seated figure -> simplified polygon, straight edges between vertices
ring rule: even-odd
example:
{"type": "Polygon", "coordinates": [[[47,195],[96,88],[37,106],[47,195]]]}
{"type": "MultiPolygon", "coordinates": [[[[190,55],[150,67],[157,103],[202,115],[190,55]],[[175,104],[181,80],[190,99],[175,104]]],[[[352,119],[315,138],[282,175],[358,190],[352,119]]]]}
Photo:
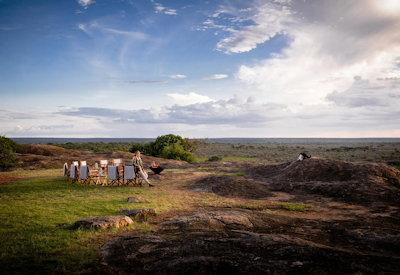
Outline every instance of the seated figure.
{"type": "Polygon", "coordinates": [[[165,168],[161,167],[159,163],[155,161],[152,161],[150,168],[154,173],[155,174],[160,174],[164,169],[165,168]]]}
{"type": "Polygon", "coordinates": [[[311,155],[307,155],[307,154],[303,152],[299,154],[297,160],[299,161],[303,161],[304,159],[311,158],[311,155]]]}

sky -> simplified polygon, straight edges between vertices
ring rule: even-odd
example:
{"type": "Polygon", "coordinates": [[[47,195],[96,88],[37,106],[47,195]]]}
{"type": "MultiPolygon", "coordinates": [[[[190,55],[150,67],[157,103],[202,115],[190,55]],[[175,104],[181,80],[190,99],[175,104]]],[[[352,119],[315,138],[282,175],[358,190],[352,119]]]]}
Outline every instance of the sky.
{"type": "Polygon", "coordinates": [[[153,137],[169,133],[198,138],[229,137],[400,137],[400,0],[244,0],[240,1],[138,0],[68,0],[46,1],[0,0],[0,134],[12,137],[153,137]]]}

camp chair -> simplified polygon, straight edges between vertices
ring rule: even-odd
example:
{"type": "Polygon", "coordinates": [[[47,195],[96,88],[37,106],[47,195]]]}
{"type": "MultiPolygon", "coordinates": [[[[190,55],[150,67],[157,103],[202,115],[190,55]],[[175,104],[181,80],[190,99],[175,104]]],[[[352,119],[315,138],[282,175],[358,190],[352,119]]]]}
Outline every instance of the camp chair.
{"type": "Polygon", "coordinates": [[[90,182],[89,181],[89,170],[87,165],[84,165],[80,166],[79,180],[84,183],[90,182]]]}
{"type": "Polygon", "coordinates": [[[108,165],[108,169],[107,167],[108,173],[108,183],[112,185],[112,184],[117,183],[118,185],[119,179],[117,169],[117,167],[112,165],[108,165]]]}
{"type": "Polygon", "coordinates": [[[98,161],[94,161],[94,165],[93,169],[88,166],[89,170],[89,185],[92,181],[95,185],[100,184],[101,184],[101,179],[100,175],[102,174],[99,165],[98,161]]]}
{"type": "Polygon", "coordinates": [[[79,177],[79,161],[73,161],[72,163],[76,168],[76,174],[75,175],[77,180],[79,177]]]}
{"type": "Polygon", "coordinates": [[[117,172],[119,179],[120,179],[122,184],[124,183],[123,176],[124,170],[123,163],[122,159],[113,159],[112,161],[113,165],[117,167],[117,172]]]}
{"type": "Polygon", "coordinates": [[[134,184],[135,182],[135,176],[134,167],[131,165],[124,165],[123,170],[123,181],[127,186],[130,183],[134,184]]]}
{"type": "Polygon", "coordinates": [[[107,174],[107,170],[108,160],[100,160],[99,178],[99,182],[102,182],[103,185],[107,183],[107,178],[106,180],[107,174]]]}
{"type": "Polygon", "coordinates": [[[68,177],[69,176],[69,172],[68,165],[67,163],[64,163],[63,168],[63,175],[64,177],[68,177]]]}
{"type": "Polygon", "coordinates": [[[71,164],[70,169],[69,177],[72,182],[76,180],[77,178],[77,166],[76,166],[73,164],[71,164]]]}
{"type": "Polygon", "coordinates": [[[113,159],[112,161],[114,166],[118,166],[122,164],[122,159],[113,159]]]}
{"type": "Polygon", "coordinates": [[[100,175],[100,169],[96,169],[96,167],[93,169],[91,169],[88,165],[89,175],[89,179],[88,181],[90,185],[93,182],[95,185],[100,184],[101,184],[100,175]]]}

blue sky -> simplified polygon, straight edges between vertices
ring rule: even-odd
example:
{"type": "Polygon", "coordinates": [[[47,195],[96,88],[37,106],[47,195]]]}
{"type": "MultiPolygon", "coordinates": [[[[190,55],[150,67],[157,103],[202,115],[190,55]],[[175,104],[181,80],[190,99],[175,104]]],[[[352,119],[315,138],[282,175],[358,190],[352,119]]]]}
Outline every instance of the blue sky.
{"type": "Polygon", "coordinates": [[[0,133],[12,136],[141,137],[151,137],[170,132],[192,137],[323,137],[400,136],[400,114],[397,105],[400,101],[400,38],[397,30],[400,26],[400,4],[397,0],[340,1],[292,0],[216,1],[97,0],[29,1],[1,0],[0,5],[0,133]]]}

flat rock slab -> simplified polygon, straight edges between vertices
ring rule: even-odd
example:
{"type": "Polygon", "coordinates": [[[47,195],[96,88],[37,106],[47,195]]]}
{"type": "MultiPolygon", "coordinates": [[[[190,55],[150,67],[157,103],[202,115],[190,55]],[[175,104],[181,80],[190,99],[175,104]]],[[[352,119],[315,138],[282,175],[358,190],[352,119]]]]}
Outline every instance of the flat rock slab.
{"type": "Polygon", "coordinates": [[[127,202],[132,203],[148,203],[149,201],[138,196],[132,196],[127,198],[127,202]]]}
{"type": "Polygon", "coordinates": [[[361,253],[323,245],[295,237],[291,237],[283,234],[266,234],[238,230],[223,232],[208,231],[188,232],[184,234],[176,232],[166,235],[129,235],[113,239],[104,245],[100,252],[104,265],[108,267],[111,274],[159,274],[161,269],[163,274],[289,274],[357,274],[386,272],[395,274],[399,272],[398,258],[394,256],[378,256],[374,253],[361,253]]]}
{"type": "Polygon", "coordinates": [[[87,218],[76,221],[72,227],[74,229],[95,229],[95,230],[111,228],[118,228],[122,227],[127,226],[133,223],[132,219],[130,217],[123,215],[116,215],[118,216],[113,216],[93,217],[87,218]]]}
{"type": "Polygon", "coordinates": [[[143,222],[148,220],[148,218],[156,216],[156,213],[154,209],[148,208],[145,208],[141,209],[122,209],[118,212],[120,212],[120,214],[128,216],[138,221],[143,222]]]}
{"type": "Polygon", "coordinates": [[[244,212],[231,210],[232,211],[218,211],[200,212],[188,215],[183,215],[162,223],[163,229],[177,229],[181,231],[194,230],[215,230],[219,231],[225,228],[234,229],[249,229],[254,227],[253,223],[252,223],[248,214],[244,212]]]}

